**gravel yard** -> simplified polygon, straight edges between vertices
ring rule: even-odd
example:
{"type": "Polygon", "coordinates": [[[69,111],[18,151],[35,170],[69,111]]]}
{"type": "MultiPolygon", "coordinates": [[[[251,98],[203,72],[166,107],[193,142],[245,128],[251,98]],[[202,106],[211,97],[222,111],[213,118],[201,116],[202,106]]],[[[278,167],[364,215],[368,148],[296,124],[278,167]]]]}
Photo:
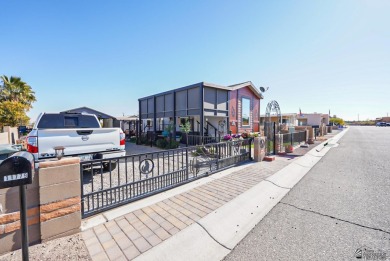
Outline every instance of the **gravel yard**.
{"type": "MultiPolygon", "coordinates": [[[[81,234],[77,234],[70,236],[61,238],[49,241],[45,243],[35,245],[29,247],[29,260],[40,261],[40,260],[51,261],[55,261],[59,260],[64,261],[74,261],[81,260],[85,261],[92,260],[81,237],[81,234]]],[[[17,261],[22,260],[22,250],[17,250],[4,255],[0,257],[0,261],[17,261]]]]}

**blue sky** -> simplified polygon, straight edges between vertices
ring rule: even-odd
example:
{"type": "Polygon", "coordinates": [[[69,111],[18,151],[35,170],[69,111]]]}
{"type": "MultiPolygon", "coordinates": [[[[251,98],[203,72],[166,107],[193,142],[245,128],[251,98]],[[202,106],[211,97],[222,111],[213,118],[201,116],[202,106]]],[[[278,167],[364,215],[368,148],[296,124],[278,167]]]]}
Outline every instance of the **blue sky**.
{"type": "Polygon", "coordinates": [[[30,85],[36,93],[37,101],[28,115],[34,120],[41,111],[54,112],[83,106],[87,106],[114,116],[134,114],[138,112],[138,98],[203,81],[224,85],[229,85],[250,80],[257,86],[270,86],[261,105],[261,113],[265,112],[266,104],[272,100],[278,100],[282,113],[301,112],[329,112],[348,120],[374,118],[390,114],[390,14],[390,0],[339,0],[315,1],[311,0],[247,1],[97,1],[1,1],[1,7],[0,75],[19,76],[30,85]]]}

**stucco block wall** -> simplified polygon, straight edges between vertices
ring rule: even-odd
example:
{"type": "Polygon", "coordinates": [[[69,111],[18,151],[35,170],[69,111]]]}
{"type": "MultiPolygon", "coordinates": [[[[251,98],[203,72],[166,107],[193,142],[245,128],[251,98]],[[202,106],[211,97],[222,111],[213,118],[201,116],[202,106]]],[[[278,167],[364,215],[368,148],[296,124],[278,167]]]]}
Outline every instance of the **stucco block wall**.
{"type": "MultiPolygon", "coordinates": [[[[29,240],[30,245],[79,232],[81,224],[80,173],[79,158],[66,158],[59,161],[56,160],[40,163],[38,168],[33,174],[32,184],[26,186],[26,192],[29,240]]],[[[21,248],[20,228],[19,195],[19,187],[4,189],[0,189],[0,254],[15,250],[21,248]]]]}
{"type": "Polygon", "coordinates": [[[72,158],[61,161],[54,161],[41,164],[40,163],[39,174],[40,213],[41,231],[41,238],[42,242],[55,238],[79,232],[81,221],[80,176],[80,166],[78,158],[72,158]]]}
{"type": "Polygon", "coordinates": [[[0,133],[0,144],[9,144],[8,133],[0,133]]]}
{"type": "Polygon", "coordinates": [[[15,127],[4,126],[3,128],[3,132],[1,133],[0,134],[0,144],[12,144],[12,135],[13,135],[15,143],[16,143],[16,140],[18,140],[18,129],[15,127]]]}
{"type": "MultiPolygon", "coordinates": [[[[0,253],[1,254],[21,248],[20,214],[19,209],[20,204],[19,201],[19,187],[11,187],[13,188],[0,189],[0,253]]],[[[33,173],[32,184],[26,185],[27,220],[28,224],[29,242],[32,244],[39,243],[40,241],[39,207],[39,182],[37,173],[33,173]]]]}

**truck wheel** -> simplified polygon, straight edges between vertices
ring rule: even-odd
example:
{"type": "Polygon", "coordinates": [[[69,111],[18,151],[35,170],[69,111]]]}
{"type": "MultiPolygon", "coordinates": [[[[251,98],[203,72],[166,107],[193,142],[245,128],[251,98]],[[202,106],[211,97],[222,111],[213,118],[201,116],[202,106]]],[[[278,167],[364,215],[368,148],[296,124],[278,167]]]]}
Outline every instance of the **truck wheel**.
{"type": "Polygon", "coordinates": [[[117,164],[116,162],[104,162],[102,163],[103,167],[103,171],[108,171],[112,170],[111,171],[115,169],[117,164]]]}

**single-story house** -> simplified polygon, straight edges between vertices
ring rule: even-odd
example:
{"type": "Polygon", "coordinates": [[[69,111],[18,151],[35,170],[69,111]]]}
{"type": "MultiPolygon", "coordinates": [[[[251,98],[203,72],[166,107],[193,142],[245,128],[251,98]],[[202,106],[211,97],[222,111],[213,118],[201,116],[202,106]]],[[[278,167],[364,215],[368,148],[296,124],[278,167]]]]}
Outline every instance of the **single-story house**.
{"type": "Polygon", "coordinates": [[[135,136],[136,134],[138,123],[139,119],[137,115],[132,115],[134,116],[123,116],[117,117],[114,120],[113,126],[121,128],[126,134],[127,135],[131,136],[135,136]]]}
{"type": "Polygon", "coordinates": [[[113,127],[114,120],[117,119],[114,117],[99,111],[92,109],[88,107],[80,107],[78,108],[72,109],[60,112],[63,113],[82,113],[95,114],[101,123],[103,127],[113,127]]]}
{"type": "Polygon", "coordinates": [[[298,114],[297,118],[298,122],[298,126],[314,126],[319,125],[317,126],[325,125],[329,125],[329,118],[330,120],[329,114],[315,113],[317,112],[313,113],[304,113],[298,114]]]}
{"type": "Polygon", "coordinates": [[[378,118],[374,121],[377,122],[375,123],[382,122],[390,123],[390,117],[380,117],[382,118],[378,118]]]}
{"type": "MultiPolygon", "coordinates": [[[[281,116],[281,121],[280,123],[285,125],[289,127],[292,126],[297,126],[298,124],[298,119],[297,121],[298,114],[296,113],[282,113],[281,116]]],[[[278,116],[276,115],[270,115],[271,122],[279,122],[280,120],[278,116]]],[[[263,125],[264,125],[265,120],[266,116],[265,115],[261,115],[260,118],[260,124],[263,125]]]]}

